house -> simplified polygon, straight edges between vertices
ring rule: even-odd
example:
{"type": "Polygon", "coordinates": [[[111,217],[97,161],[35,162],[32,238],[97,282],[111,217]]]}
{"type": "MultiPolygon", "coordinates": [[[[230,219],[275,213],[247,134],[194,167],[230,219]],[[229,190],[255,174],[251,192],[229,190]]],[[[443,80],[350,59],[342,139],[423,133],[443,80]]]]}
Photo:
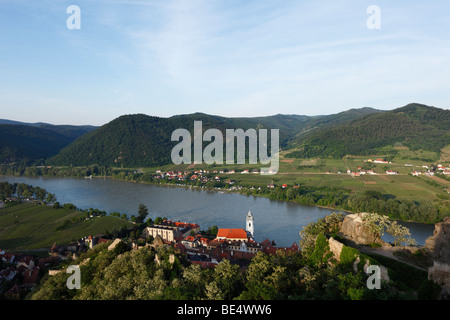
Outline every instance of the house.
{"type": "Polygon", "coordinates": [[[9,263],[13,263],[14,261],[18,256],[18,254],[17,253],[7,252],[1,251],[0,253],[0,257],[3,262],[9,263]]]}
{"type": "Polygon", "coordinates": [[[101,238],[100,238],[97,240],[97,244],[106,243],[112,240],[109,239],[101,238]]]}
{"type": "Polygon", "coordinates": [[[55,256],[56,255],[59,253],[60,253],[62,247],[60,246],[55,242],[52,246],[49,251],[50,254],[55,256]]]}
{"type": "Polygon", "coordinates": [[[200,246],[200,244],[197,238],[193,236],[186,236],[181,242],[181,244],[185,246],[185,248],[191,249],[192,248],[196,248],[200,246]]]}
{"type": "Polygon", "coordinates": [[[33,257],[29,255],[24,255],[26,256],[23,256],[18,260],[16,264],[16,268],[23,266],[27,269],[31,269],[31,268],[35,267],[35,262],[34,257],[33,257]]]}
{"type": "Polygon", "coordinates": [[[410,174],[412,174],[412,176],[418,176],[422,174],[422,172],[418,171],[414,171],[410,174]]]}
{"type": "Polygon", "coordinates": [[[299,246],[294,242],[291,247],[276,247],[274,243],[269,241],[270,240],[266,239],[262,242],[261,243],[263,253],[275,255],[278,252],[285,252],[289,253],[294,252],[299,252],[300,250],[299,246]]]}
{"type": "Polygon", "coordinates": [[[226,182],[224,183],[231,185],[235,184],[235,180],[229,179],[228,179],[224,181],[226,182]]]}
{"type": "Polygon", "coordinates": [[[388,170],[387,169],[386,174],[391,175],[396,175],[399,173],[396,171],[392,170],[388,170]]]}
{"type": "Polygon", "coordinates": [[[34,267],[29,269],[22,273],[23,279],[23,283],[26,284],[37,284],[37,283],[39,272],[40,269],[38,267],[34,267]]]}
{"type": "Polygon", "coordinates": [[[163,239],[162,240],[171,242],[175,241],[181,237],[183,237],[182,236],[178,230],[178,228],[174,226],[160,225],[152,225],[154,226],[146,227],[143,231],[142,236],[143,238],[147,238],[151,236],[155,239],[158,235],[159,236],[163,239]]]}
{"type": "Polygon", "coordinates": [[[154,238],[159,235],[164,241],[172,242],[181,241],[186,237],[192,232],[197,233],[201,227],[197,224],[179,222],[175,222],[167,220],[160,223],[162,224],[150,226],[144,229],[142,235],[143,238],[147,238],[151,236],[154,238]]]}
{"type": "Polygon", "coordinates": [[[389,162],[382,159],[377,159],[373,161],[373,163],[388,164],[389,162]]]}
{"type": "Polygon", "coordinates": [[[58,257],[50,256],[49,257],[45,257],[41,258],[38,259],[38,266],[40,269],[48,267],[52,264],[57,264],[55,263],[59,262],[59,258],[58,257]]]}
{"type": "Polygon", "coordinates": [[[446,175],[450,175],[450,170],[447,170],[443,171],[443,174],[446,175]]]}
{"type": "Polygon", "coordinates": [[[287,184],[282,184],[282,189],[283,189],[287,188],[287,184]]]}
{"type": "Polygon", "coordinates": [[[17,272],[14,267],[11,267],[4,269],[0,271],[0,279],[7,280],[5,281],[10,281],[16,276],[17,272]]]}

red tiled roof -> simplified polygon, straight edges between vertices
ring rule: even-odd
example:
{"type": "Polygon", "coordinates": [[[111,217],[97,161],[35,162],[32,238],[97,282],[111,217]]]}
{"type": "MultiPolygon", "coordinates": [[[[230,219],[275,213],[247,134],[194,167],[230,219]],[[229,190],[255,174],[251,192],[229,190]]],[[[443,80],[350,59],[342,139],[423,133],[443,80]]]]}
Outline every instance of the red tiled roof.
{"type": "Polygon", "coordinates": [[[217,238],[237,239],[246,239],[248,238],[247,233],[244,229],[219,229],[217,234],[217,238]]]}
{"type": "Polygon", "coordinates": [[[39,271],[39,268],[32,268],[34,269],[29,269],[22,274],[23,276],[23,283],[36,283],[39,271]]]}

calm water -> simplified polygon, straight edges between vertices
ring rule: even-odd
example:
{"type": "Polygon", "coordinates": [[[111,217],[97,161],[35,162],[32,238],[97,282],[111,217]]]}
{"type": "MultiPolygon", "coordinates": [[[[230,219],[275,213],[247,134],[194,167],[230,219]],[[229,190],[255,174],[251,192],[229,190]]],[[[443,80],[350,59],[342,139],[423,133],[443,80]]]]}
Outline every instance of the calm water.
{"type": "MultiPolygon", "coordinates": [[[[149,208],[149,217],[154,218],[159,216],[178,221],[198,223],[202,229],[206,229],[210,226],[216,225],[220,228],[245,228],[245,218],[250,209],[254,217],[255,233],[255,241],[262,241],[266,239],[274,240],[278,246],[289,246],[300,240],[299,231],[306,225],[333,212],[329,209],[305,206],[279,201],[275,201],[265,198],[210,191],[116,181],[110,179],[96,178],[92,179],[33,177],[0,177],[0,181],[24,183],[44,188],[49,192],[54,193],[60,203],[72,203],[82,209],[96,208],[109,213],[115,211],[129,215],[137,215],[138,206],[141,202],[149,208]]],[[[433,234],[434,225],[429,225],[413,223],[402,223],[410,229],[413,236],[420,245],[424,245],[426,238],[433,234]]]]}

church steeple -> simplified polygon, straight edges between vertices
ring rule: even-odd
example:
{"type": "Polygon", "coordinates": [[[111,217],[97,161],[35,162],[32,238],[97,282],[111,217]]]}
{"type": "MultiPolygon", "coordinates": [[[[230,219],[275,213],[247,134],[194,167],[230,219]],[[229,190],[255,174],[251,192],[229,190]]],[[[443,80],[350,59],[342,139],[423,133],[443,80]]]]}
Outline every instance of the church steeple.
{"type": "Polygon", "coordinates": [[[251,236],[252,238],[254,235],[254,219],[252,214],[251,211],[249,211],[246,218],[246,230],[251,236]]]}

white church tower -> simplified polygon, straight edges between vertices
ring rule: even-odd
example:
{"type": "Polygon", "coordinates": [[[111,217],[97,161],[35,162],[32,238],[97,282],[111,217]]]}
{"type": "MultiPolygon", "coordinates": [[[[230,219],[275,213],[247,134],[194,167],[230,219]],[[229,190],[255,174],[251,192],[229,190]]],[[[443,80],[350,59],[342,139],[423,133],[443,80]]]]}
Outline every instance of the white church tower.
{"type": "Polygon", "coordinates": [[[252,238],[254,235],[254,219],[252,214],[251,211],[249,211],[246,218],[246,229],[247,233],[251,235],[252,238]]]}

